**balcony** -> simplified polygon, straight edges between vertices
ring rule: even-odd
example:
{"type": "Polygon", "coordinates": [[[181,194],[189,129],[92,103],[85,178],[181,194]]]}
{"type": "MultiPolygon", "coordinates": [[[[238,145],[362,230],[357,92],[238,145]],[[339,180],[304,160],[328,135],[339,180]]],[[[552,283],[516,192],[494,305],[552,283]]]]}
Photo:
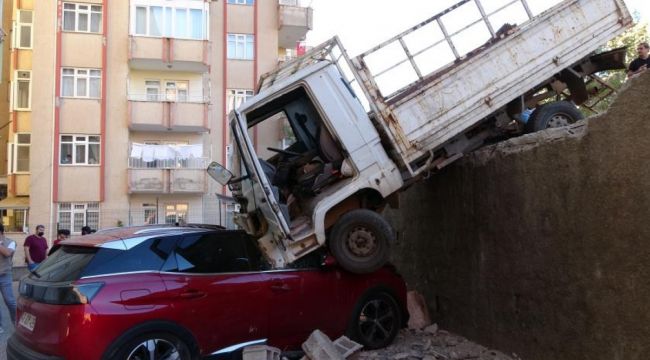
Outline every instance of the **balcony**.
{"type": "Polygon", "coordinates": [[[201,99],[192,99],[196,101],[148,101],[145,96],[133,95],[129,94],[128,110],[129,128],[134,131],[157,131],[196,132],[200,133],[209,131],[208,122],[208,104],[201,99]]]}
{"type": "Polygon", "coordinates": [[[145,70],[168,70],[194,72],[204,73],[209,71],[210,63],[210,42],[206,40],[199,40],[167,38],[136,36],[130,36],[129,41],[129,65],[132,69],[145,70]]]}
{"type": "Polygon", "coordinates": [[[305,38],[308,31],[313,29],[313,10],[311,7],[301,6],[300,1],[296,0],[279,0],[279,34],[278,36],[279,46],[285,48],[295,48],[297,42],[305,38]]]}
{"type": "Polygon", "coordinates": [[[129,157],[128,179],[129,183],[128,189],[130,194],[141,194],[145,193],[154,194],[200,194],[206,191],[206,169],[209,161],[207,157],[195,158],[176,158],[164,160],[156,160],[148,162],[143,161],[141,158],[129,157]]]}

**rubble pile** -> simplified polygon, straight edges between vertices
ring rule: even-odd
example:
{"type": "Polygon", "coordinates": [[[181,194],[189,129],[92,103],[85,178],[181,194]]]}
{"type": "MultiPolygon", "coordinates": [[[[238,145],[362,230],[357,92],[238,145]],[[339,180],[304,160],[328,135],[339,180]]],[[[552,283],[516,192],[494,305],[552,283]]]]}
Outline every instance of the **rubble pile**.
{"type": "Polygon", "coordinates": [[[358,360],[469,360],[515,360],[520,358],[513,356],[508,356],[498,351],[489,349],[485,347],[472,342],[462,337],[443,330],[439,330],[437,325],[433,324],[423,330],[405,329],[400,332],[392,345],[387,348],[371,351],[362,351],[351,359],[358,360]]]}

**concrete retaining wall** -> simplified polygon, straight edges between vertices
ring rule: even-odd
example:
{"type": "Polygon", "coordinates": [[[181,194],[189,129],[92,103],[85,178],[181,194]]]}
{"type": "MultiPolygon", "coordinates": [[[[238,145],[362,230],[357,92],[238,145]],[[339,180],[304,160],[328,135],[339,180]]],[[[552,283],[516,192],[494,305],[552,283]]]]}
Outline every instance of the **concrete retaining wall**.
{"type": "Polygon", "coordinates": [[[481,150],[401,194],[401,209],[385,211],[398,232],[398,242],[393,249],[393,260],[412,287],[423,293],[438,321],[445,327],[485,344],[530,360],[596,359],[629,360],[650,358],[650,99],[650,73],[629,84],[607,114],[582,122],[567,129],[556,129],[515,139],[481,150]]]}

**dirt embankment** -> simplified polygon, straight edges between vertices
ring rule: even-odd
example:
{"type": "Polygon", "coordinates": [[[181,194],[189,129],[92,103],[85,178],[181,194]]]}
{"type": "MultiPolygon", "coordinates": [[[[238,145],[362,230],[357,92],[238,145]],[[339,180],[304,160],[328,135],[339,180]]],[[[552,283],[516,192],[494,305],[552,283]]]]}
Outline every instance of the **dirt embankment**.
{"type": "Polygon", "coordinates": [[[398,242],[393,249],[393,260],[412,287],[424,294],[437,321],[444,327],[494,348],[515,353],[528,360],[569,359],[644,360],[650,358],[650,99],[650,73],[630,82],[606,114],[583,121],[569,128],[551,130],[514,139],[479,151],[401,194],[401,209],[386,212],[398,232],[398,242]]]}

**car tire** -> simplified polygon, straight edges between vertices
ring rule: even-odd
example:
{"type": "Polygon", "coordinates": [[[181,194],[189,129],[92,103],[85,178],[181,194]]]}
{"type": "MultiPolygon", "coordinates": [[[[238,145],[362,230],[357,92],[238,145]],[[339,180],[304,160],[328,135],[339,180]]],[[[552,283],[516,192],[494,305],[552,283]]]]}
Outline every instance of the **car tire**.
{"type": "Polygon", "coordinates": [[[348,337],[364,346],[364,349],[376,349],[385,347],[391,344],[402,326],[402,312],[395,298],[388,293],[383,291],[372,291],[363,297],[355,307],[348,329],[346,333],[348,337]]]}
{"type": "Polygon", "coordinates": [[[353,273],[361,274],[374,272],[383,266],[388,260],[390,242],[394,240],[394,231],[388,222],[380,215],[373,211],[365,209],[355,209],[341,216],[332,228],[328,239],[330,251],[342,268],[353,273]]]}
{"type": "Polygon", "coordinates": [[[194,359],[187,344],[178,337],[169,333],[163,332],[150,332],[135,337],[125,342],[118,347],[115,357],[111,357],[111,359],[122,360],[156,360],[168,358],[183,360],[190,360],[194,359]],[[179,357],[169,357],[165,356],[176,353],[179,357]]]}
{"type": "Polygon", "coordinates": [[[568,101],[558,101],[538,107],[531,115],[525,126],[526,132],[531,133],[546,129],[570,125],[584,118],[584,116],[574,104],[568,101]]]}

